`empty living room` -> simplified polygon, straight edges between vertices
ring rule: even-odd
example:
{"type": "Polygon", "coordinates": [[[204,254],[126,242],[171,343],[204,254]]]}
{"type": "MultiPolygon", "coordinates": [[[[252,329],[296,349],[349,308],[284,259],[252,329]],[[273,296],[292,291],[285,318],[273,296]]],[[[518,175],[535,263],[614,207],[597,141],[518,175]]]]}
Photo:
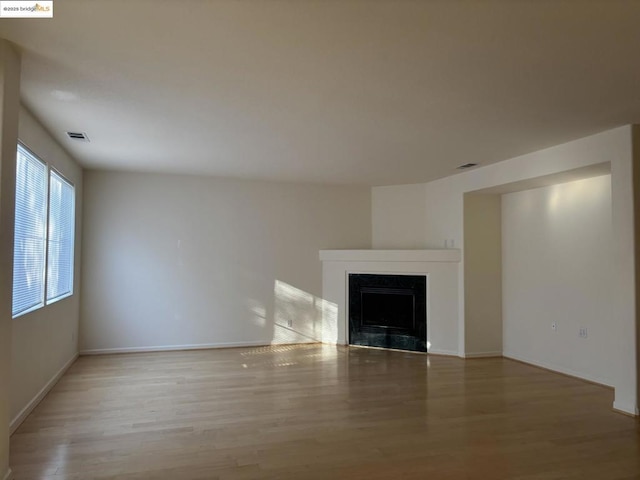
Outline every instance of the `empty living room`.
{"type": "Polygon", "coordinates": [[[264,480],[623,480],[640,479],[640,329],[640,0],[18,0],[0,2],[0,480],[88,480],[93,479],[264,480]]]}

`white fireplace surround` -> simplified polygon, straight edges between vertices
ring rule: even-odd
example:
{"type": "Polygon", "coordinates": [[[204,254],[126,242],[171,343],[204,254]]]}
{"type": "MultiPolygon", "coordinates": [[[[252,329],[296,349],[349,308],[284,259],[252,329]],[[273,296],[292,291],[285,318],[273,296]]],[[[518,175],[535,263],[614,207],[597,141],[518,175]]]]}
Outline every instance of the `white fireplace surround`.
{"type": "Polygon", "coordinates": [[[325,343],[348,344],[348,276],[353,273],[426,275],[427,279],[427,343],[429,352],[441,354],[458,355],[458,276],[461,254],[459,249],[432,250],[320,250],[320,259],[323,264],[323,334],[322,339],[325,343]]]}

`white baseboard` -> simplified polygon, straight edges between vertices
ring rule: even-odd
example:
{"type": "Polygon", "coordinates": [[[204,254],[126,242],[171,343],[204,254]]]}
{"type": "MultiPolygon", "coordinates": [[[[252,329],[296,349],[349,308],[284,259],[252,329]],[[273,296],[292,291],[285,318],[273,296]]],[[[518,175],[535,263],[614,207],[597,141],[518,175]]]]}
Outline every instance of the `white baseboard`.
{"type": "Polygon", "coordinates": [[[615,386],[608,381],[598,377],[578,372],[562,367],[544,362],[542,362],[518,355],[511,352],[503,352],[503,357],[510,359],[515,360],[535,366],[567,375],[612,388],[615,386]]]}
{"type": "Polygon", "coordinates": [[[502,357],[503,355],[502,351],[491,351],[489,352],[471,352],[465,353],[461,356],[464,358],[489,358],[502,357]]]}
{"type": "Polygon", "coordinates": [[[12,471],[10,467],[4,477],[4,480],[12,480],[13,478],[12,471]]]}
{"type": "MultiPolygon", "coordinates": [[[[83,350],[78,353],[82,356],[89,355],[100,355],[109,354],[130,353],[161,352],[168,351],[193,350],[215,349],[222,348],[253,347],[262,347],[266,346],[279,345],[278,343],[271,343],[263,341],[256,341],[254,342],[230,342],[218,343],[196,344],[174,345],[131,347],[116,348],[94,349],[83,350]]],[[[307,342],[310,343],[317,343],[315,342],[307,342]]]]}
{"type": "Polygon", "coordinates": [[[640,413],[637,406],[614,401],[613,405],[613,409],[618,411],[632,416],[637,417],[640,413]]]}
{"type": "Polygon", "coordinates": [[[429,354],[439,355],[448,356],[459,356],[457,351],[443,350],[430,348],[428,351],[429,354]]]}
{"type": "Polygon", "coordinates": [[[14,433],[22,423],[44,398],[75,361],[78,357],[78,353],[76,353],[64,364],[44,386],[13,419],[10,424],[10,435],[14,433]]]}

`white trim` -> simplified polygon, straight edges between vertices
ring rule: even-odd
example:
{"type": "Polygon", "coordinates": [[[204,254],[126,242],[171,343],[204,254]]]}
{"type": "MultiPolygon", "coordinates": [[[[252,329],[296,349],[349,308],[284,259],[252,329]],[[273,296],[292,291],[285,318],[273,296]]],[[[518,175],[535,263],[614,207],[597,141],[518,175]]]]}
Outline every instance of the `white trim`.
{"type": "Polygon", "coordinates": [[[428,250],[320,250],[319,257],[321,261],[344,262],[461,262],[461,253],[460,249],[430,249],[428,250]]]}
{"type": "MultiPolygon", "coordinates": [[[[73,288],[72,291],[65,293],[51,299],[47,299],[46,301],[46,305],[50,305],[57,302],[72,296],[73,294],[73,288]]],[[[73,278],[72,280],[72,288],[73,286],[73,278]]]]}
{"type": "Polygon", "coordinates": [[[623,413],[628,414],[634,416],[638,416],[640,412],[639,411],[637,406],[624,404],[614,401],[613,405],[613,409],[623,413]]]}
{"type": "MultiPolygon", "coordinates": [[[[271,343],[263,341],[256,341],[252,342],[232,342],[218,343],[196,344],[173,345],[151,346],[132,347],[112,348],[81,350],[79,354],[82,356],[91,355],[115,354],[124,353],[133,353],[156,352],[170,351],[191,350],[216,349],[221,348],[252,347],[261,347],[275,345],[280,345],[277,343],[271,343]]],[[[318,342],[300,342],[303,343],[320,343],[318,342]]]]}
{"type": "Polygon", "coordinates": [[[458,357],[459,356],[457,351],[447,350],[443,350],[430,348],[427,353],[437,355],[450,356],[454,356],[458,357]]]}
{"type": "Polygon", "coordinates": [[[16,314],[12,316],[12,319],[16,319],[22,316],[30,313],[44,307],[45,305],[44,301],[38,304],[31,307],[16,314]]]}
{"type": "Polygon", "coordinates": [[[491,358],[502,357],[503,355],[502,351],[490,351],[488,352],[471,352],[465,353],[460,356],[463,358],[491,358]]]}
{"type": "Polygon", "coordinates": [[[13,478],[12,472],[11,468],[9,468],[4,477],[4,480],[12,480],[13,478]]]}
{"type": "MultiPolygon", "coordinates": [[[[577,372],[576,371],[548,363],[530,359],[510,352],[503,352],[503,357],[509,359],[515,360],[535,366],[537,366],[549,370],[557,372],[570,376],[596,383],[607,387],[614,388],[614,385],[609,381],[590,375],[577,372]]],[[[620,410],[627,411],[621,407],[620,410]]]]}
{"type": "Polygon", "coordinates": [[[12,435],[49,392],[66,372],[78,357],[78,353],[75,353],[70,360],[67,361],[60,369],[28,403],[13,419],[10,424],[10,435],[12,435]]]}

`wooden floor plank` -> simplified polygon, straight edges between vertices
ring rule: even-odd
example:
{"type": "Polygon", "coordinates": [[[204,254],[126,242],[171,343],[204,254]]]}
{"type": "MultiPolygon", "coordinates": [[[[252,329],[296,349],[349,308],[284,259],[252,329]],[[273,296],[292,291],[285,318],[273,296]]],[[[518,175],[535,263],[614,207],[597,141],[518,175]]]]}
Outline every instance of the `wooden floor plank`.
{"type": "Polygon", "coordinates": [[[611,411],[612,390],[501,358],[469,360],[380,350],[316,345],[302,345],[218,350],[111,355],[80,358],[11,438],[11,463],[16,480],[49,479],[209,479],[232,480],[257,479],[493,479],[534,480],[577,479],[620,480],[640,477],[640,433],[637,420],[611,411]]]}

